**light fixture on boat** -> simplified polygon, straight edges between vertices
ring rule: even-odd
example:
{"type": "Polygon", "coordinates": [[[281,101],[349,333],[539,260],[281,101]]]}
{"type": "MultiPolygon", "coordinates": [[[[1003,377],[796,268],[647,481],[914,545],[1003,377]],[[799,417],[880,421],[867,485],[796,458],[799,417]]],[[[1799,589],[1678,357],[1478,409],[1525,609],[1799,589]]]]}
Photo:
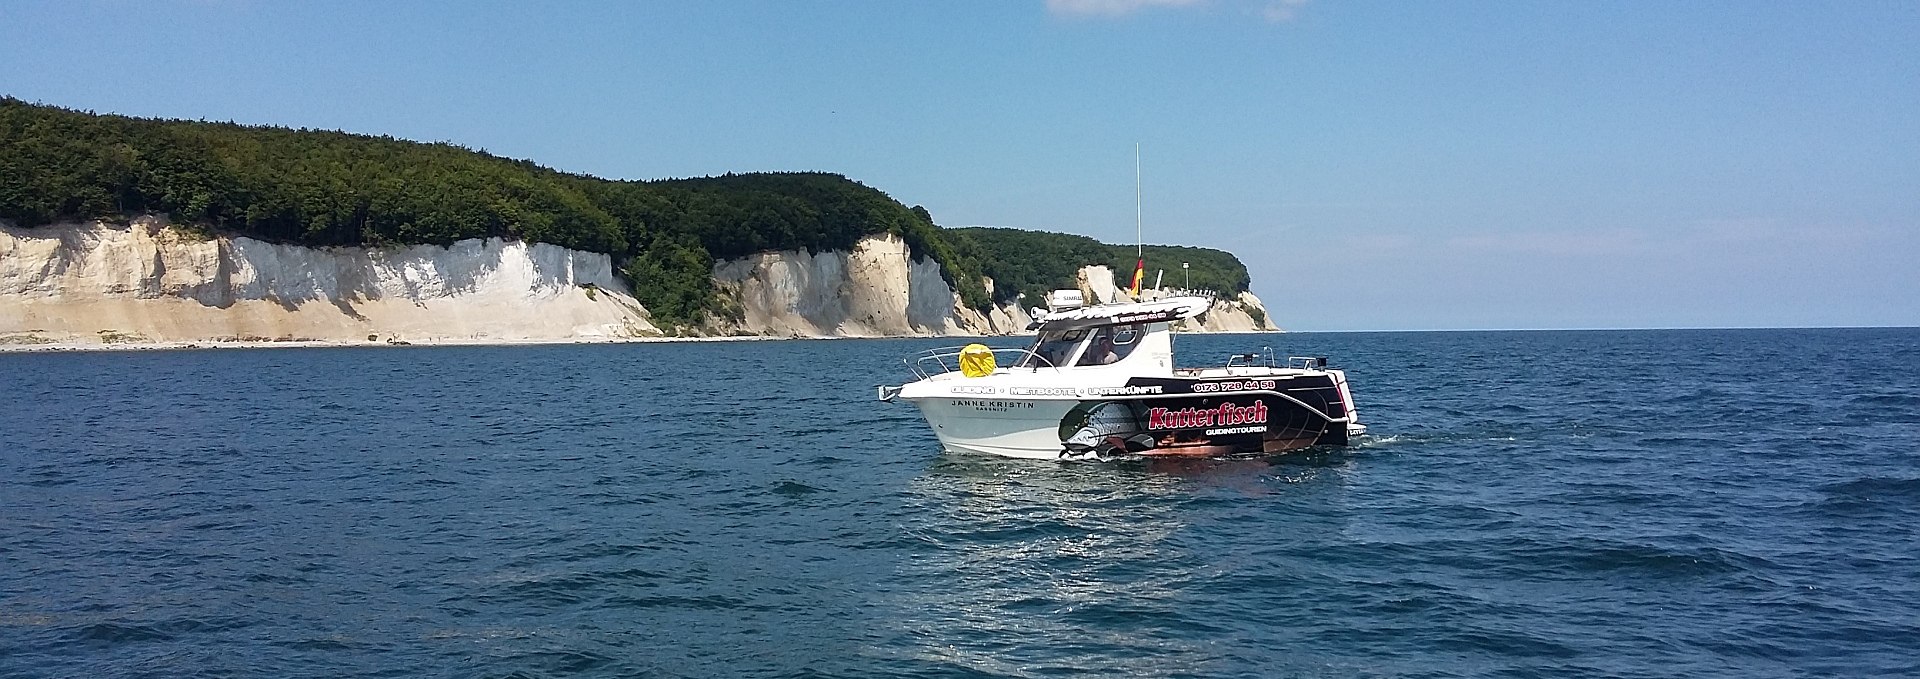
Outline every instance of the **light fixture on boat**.
{"type": "Polygon", "coordinates": [[[1048,311],[1057,312],[1079,309],[1085,306],[1085,299],[1083,293],[1076,289],[1060,289],[1051,292],[1047,299],[1048,311]]]}

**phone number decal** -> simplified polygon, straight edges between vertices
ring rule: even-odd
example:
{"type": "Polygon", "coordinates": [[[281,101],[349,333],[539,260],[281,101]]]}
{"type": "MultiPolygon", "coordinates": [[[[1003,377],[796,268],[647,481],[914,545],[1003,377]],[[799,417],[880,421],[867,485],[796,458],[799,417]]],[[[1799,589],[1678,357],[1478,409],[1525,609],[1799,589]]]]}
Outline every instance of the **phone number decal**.
{"type": "Polygon", "coordinates": [[[1192,392],[1210,392],[1256,390],[1270,390],[1275,388],[1276,384],[1275,380],[1244,380],[1246,381],[1196,382],[1192,387],[1192,392]]]}

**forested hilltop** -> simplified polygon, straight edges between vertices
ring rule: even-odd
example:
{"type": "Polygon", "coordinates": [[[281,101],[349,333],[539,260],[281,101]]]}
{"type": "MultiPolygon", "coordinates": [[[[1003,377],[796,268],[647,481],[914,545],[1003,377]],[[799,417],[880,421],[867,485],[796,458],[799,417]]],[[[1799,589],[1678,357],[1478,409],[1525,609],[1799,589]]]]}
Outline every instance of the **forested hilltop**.
{"type": "MultiPolygon", "coordinates": [[[[965,227],[946,231],[967,243],[985,273],[995,281],[999,302],[1024,293],[1029,300],[1041,300],[1048,290],[1074,287],[1078,269],[1085,264],[1103,264],[1114,270],[1117,283],[1129,287],[1138,256],[1135,245],[1106,245],[1086,236],[1005,228],[965,227]]],[[[1152,286],[1157,271],[1166,271],[1165,285],[1217,291],[1230,296],[1249,289],[1249,276],[1243,264],[1232,254],[1214,249],[1180,246],[1148,245],[1143,249],[1148,271],[1143,285],[1152,286]],[[1189,263],[1191,268],[1183,273],[1180,263],[1189,263]]]]}
{"type": "MultiPolygon", "coordinates": [[[[897,234],[919,255],[934,258],[965,304],[978,310],[1021,293],[1072,285],[1073,271],[1083,264],[1107,264],[1130,275],[1134,251],[1079,236],[1000,229],[942,229],[922,207],[908,207],[877,190],[838,175],[822,173],[761,173],[656,181],[616,181],[558,171],[445,143],[426,143],[338,132],[100,115],[23,102],[0,97],[0,218],[28,227],[64,220],[120,220],[140,214],[166,214],[174,223],[270,241],[311,245],[449,244],[467,238],[505,237],[611,254],[643,304],[664,325],[696,326],[707,314],[723,312],[711,278],[714,262],[767,250],[847,250],[866,235],[897,234]],[[984,274],[999,282],[991,297],[980,281],[984,274]]],[[[1193,285],[1231,293],[1246,289],[1246,270],[1232,255],[1215,250],[1151,246],[1150,267],[1168,268],[1178,261],[1193,261],[1193,285]]]]}

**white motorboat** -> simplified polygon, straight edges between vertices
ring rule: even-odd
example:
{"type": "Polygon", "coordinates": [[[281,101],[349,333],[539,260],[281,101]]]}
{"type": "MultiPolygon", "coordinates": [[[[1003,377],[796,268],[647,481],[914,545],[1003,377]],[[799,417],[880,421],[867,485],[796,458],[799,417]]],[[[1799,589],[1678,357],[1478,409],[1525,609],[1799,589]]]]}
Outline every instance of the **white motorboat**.
{"type": "Polygon", "coordinates": [[[1073,290],[1054,294],[1049,310],[1034,310],[1035,343],[1026,349],[990,349],[982,345],[930,350],[907,360],[919,380],[904,385],[878,387],[881,401],[903,400],[916,404],[944,447],[952,451],[1045,459],[1143,455],[1222,456],[1282,452],[1317,445],[1342,445],[1364,433],[1343,370],[1328,368],[1325,357],[1291,357],[1281,364],[1270,353],[1233,355],[1216,368],[1175,368],[1170,324],[1205,312],[1211,301],[1201,297],[1176,297],[1150,302],[1080,306],[1073,290]]]}

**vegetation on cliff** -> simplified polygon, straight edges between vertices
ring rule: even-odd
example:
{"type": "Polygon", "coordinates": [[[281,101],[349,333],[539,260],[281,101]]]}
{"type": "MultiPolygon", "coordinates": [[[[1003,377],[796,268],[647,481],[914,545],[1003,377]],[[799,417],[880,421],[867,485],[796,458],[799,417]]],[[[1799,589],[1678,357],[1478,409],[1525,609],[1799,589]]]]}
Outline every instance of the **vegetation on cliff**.
{"type": "Polygon", "coordinates": [[[923,208],[908,208],[883,193],[837,175],[818,173],[753,173],[704,178],[633,182],[614,182],[577,177],[583,192],[630,229],[630,258],[621,271],[633,282],[654,287],[641,300],[656,314],[664,313],[670,318],[692,318],[721,309],[713,294],[711,275],[715,262],[770,250],[850,251],[862,237],[884,233],[900,236],[918,257],[932,257],[967,305],[982,309],[991,302],[981,281],[981,266],[946,230],[936,226],[923,208]]]}
{"type": "MultiPolygon", "coordinates": [[[[726,312],[710,278],[715,261],[767,250],[845,250],[867,235],[892,234],[905,240],[917,256],[934,258],[965,305],[979,309],[994,303],[982,283],[983,274],[998,280],[997,301],[1073,283],[1073,271],[1084,264],[1107,264],[1130,274],[1132,247],[1105,246],[1085,237],[999,229],[942,229],[927,212],[845,177],[823,173],[761,173],[656,181],[615,181],[554,170],[445,143],[419,143],[387,137],[210,122],[143,119],[81,112],[0,97],[0,218],[28,227],[61,220],[118,219],[149,213],[167,214],[173,221],[270,241],[318,246],[347,245],[447,244],[467,238],[506,237],[610,254],[661,327],[698,325],[708,314],[726,312]]],[[[1177,261],[1193,261],[1194,286],[1236,291],[1246,288],[1246,270],[1229,254],[1213,250],[1151,246],[1147,257],[1158,266],[1177,261]]]]}
{"type": "MultiPolygon", "coordinates": [[[[1115,279],[1121,286],[1129,286],[1138,257],[1135,245],[1106,245],[1086,236],[1005,228],[973,227],[948,230],[949,234],[968,244],[985,274],[995,280],[995,300],[1004,302],[1022,293],[1030,300],[1039,300],[1048,290],[1075,287],[1077,270],[1086,265],[1108,265],[1115,273],[1115,279]]],[[[1151,286],[1158,271],[1166,271],[1165,285],[1218,291],[1230,296],[1248,289],[1249,275],[1243,264],[1231,254],[1214,249],[1180,246],[1146,245],[1144,253],[1147,264],[1145,285],[1151,286]],[[1179,267],[1184,261],[1191,266],[1184,274],[1179,267]]]]}

